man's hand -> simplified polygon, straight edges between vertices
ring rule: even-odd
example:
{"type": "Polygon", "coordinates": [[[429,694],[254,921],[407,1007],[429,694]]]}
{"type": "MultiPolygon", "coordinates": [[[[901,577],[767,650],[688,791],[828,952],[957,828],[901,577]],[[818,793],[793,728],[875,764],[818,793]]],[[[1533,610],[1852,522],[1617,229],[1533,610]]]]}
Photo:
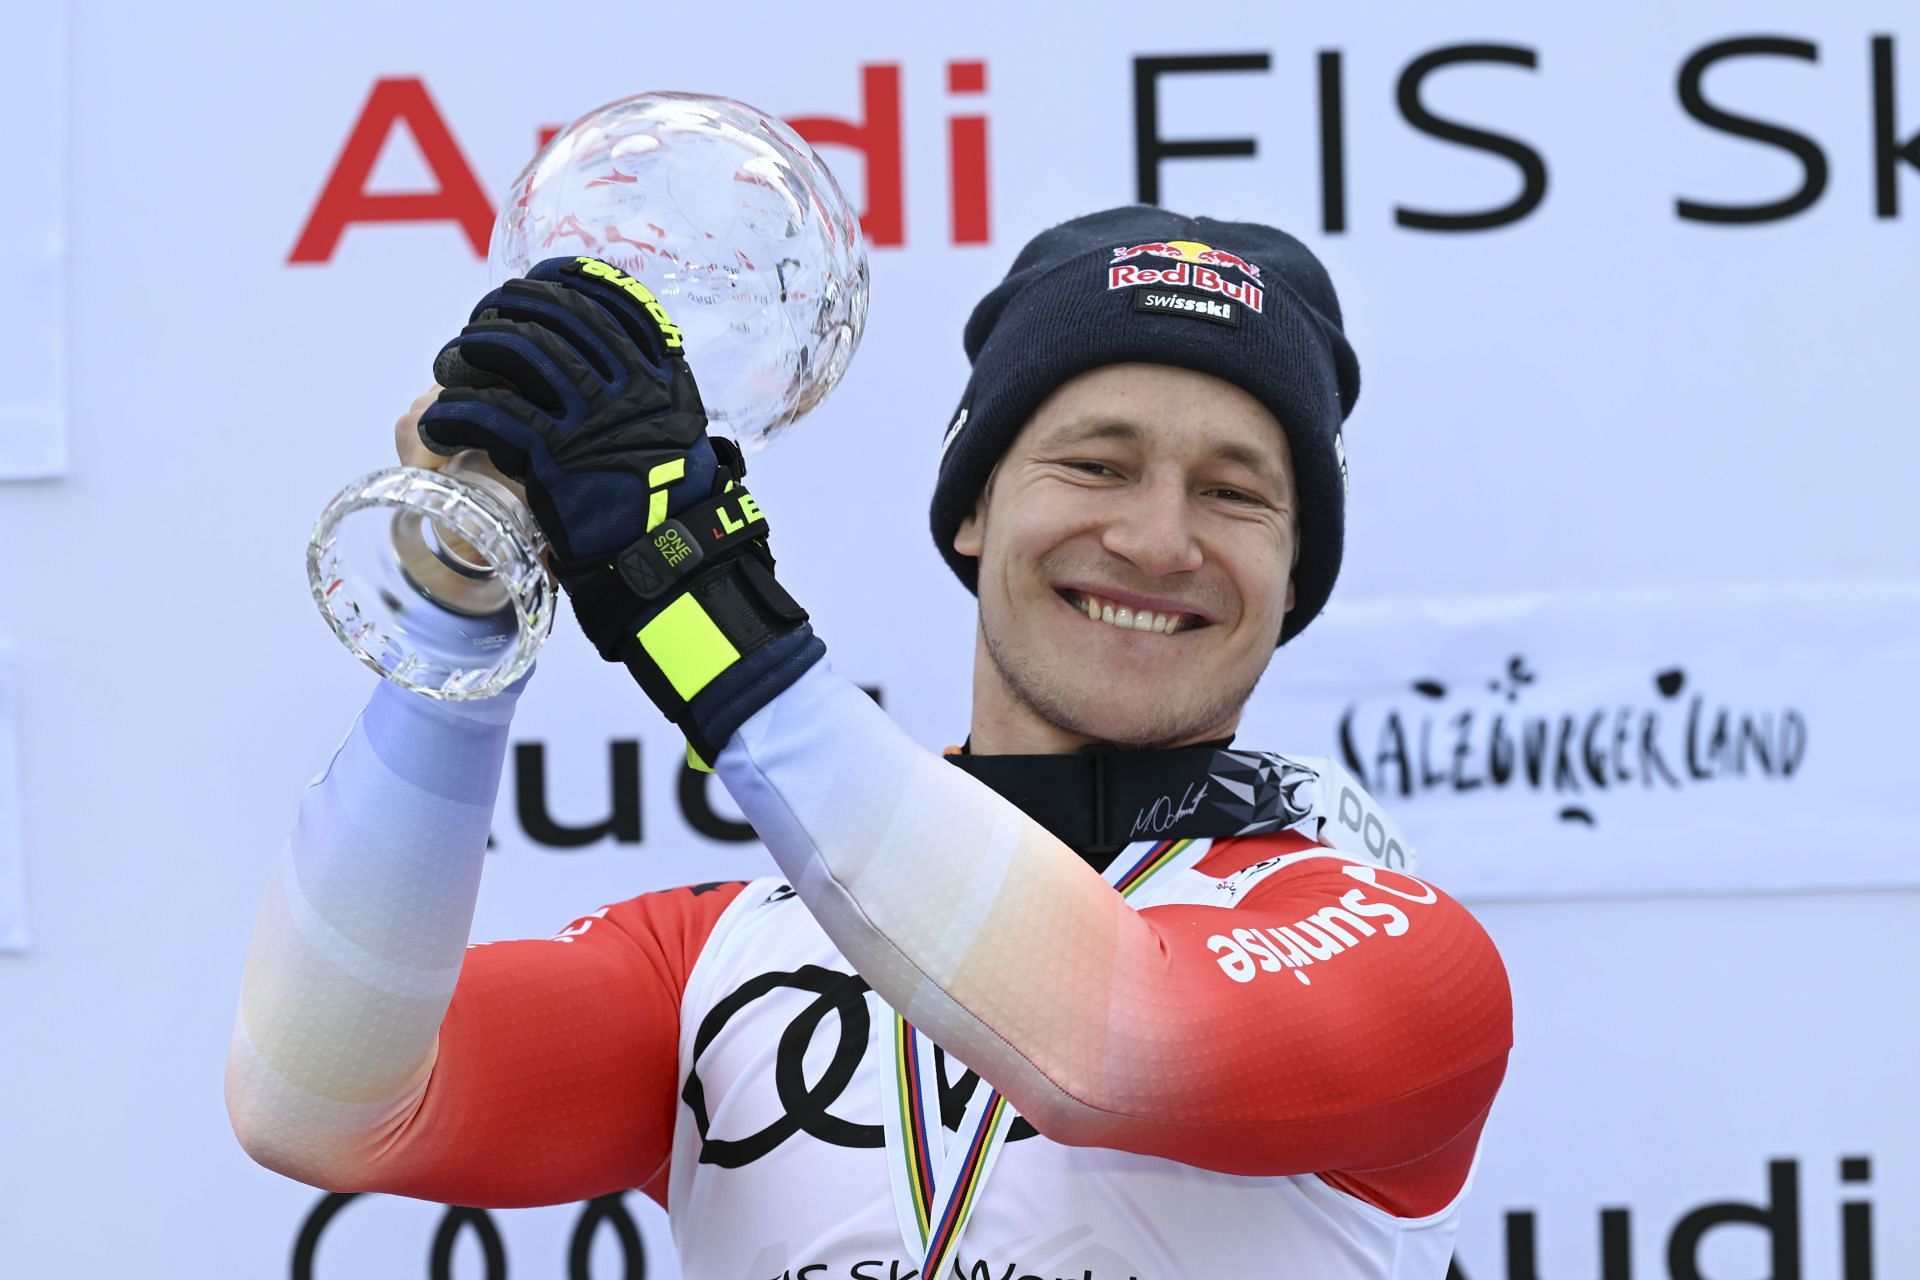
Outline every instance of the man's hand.
{"type": "Polygon", "coordinates": [[[554,548],[554,568],[586,632],[606,659],[625,662],[652,699],[685,730],[698,755],[709,761],[742,720],[784,688],[824,652],[800,608],[773,579],[765,518],[740,484],[745,462],[732,442],[706,436],[706,418],[677,327],[646,287],[608,264],[585,257],[549,259],[483,297],[467,326],[437,357],[434,375],[445,388],[418,415],[418,438],[441,456],[479,448],[500,471],[525,487],[529,507],[554,548]]]}
{"type": "Polygon", "coordinates": [[[395,451],[401,465],[439,471],[449,460],[447,457],[429,450],[421,440],[418,433],[419,419],[445,389],[437,383],[417,397],[395,423],[395,451]]]}
{"type": "MultiPolygon", "coordinates": [[[[436,383],[418,397],[395,422],[395,450],[400,465],[436,471],[446,469],[454,459],[428,449],[421,439],[418,429],[420,418],[445,389],[436,383]]],[[[483,455],[477,452],[461,467],[501,485],[525,505],[527,500],[524,488],[499,472],[483,455]]]]}
{"type": "Polygon", "coordinates": [[[652,295],[628,276],[591,258],[548,260],[485,296],[460,336],[443,348],[435,364],[436,379],[446,388],[420,418],[419,436],[428,449],[444,455],[480,448],[498,470],[526,487],[530,507],[563,565],[618,553],[649,530],[663,505],[668,515],[710,495],[717,481],[718,460],[705,434],[706,417],[675,326],[652,295]]]}

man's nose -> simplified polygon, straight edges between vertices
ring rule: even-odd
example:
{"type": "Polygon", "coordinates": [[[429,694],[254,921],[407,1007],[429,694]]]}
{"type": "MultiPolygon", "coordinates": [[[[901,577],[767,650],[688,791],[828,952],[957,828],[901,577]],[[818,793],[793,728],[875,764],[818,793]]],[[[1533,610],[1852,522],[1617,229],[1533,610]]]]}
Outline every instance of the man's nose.
{"type": "Polygon", "coordinates": [[[1198,570],[1203,560],[1202,551],[1193,526],[1193,511],[1184,483],[1155,480],[1128,489],[1114,497],[1114,510],[1102,533],[1102,545],[1108,552],[1128,560],[1148,575],[1159,576],[1198,570]]]}

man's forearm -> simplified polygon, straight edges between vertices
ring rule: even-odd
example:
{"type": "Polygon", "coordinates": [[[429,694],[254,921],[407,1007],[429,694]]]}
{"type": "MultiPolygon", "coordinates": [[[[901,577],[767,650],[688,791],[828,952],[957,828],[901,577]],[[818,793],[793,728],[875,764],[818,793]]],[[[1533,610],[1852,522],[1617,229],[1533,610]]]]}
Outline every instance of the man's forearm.
{"type": "Polygon", "coordinates": [[[876,992],[999,1088],[1038,1125],[1067,1098],[1096,1099],[1105,1093],[1106,1023],[1118,934],[1139,921],[1093,870],[1010,804],[911,741],[866,695],[820,664],[746,723],[720,755],[716,769],[810,910],[876,992]]]}
{"type": "Polygon", "coordinates": [[[235,1130],[251,1154],[269,1167],[310,1182],[344,1186],[410,1120],[434,1063],[437,1033],[455,986],[466,947],[517,688],[489,702],[438,703],[382,682],[324,774],[308,789],[255,926],[229,1058],[226,1096],[235,1130]]]}
{"type": "Polygon", "coordinates": [[[881,997],[997,1088],[1046,1136],[1074,1144],[1116,1147],[1228,1172],[1263,1175],[1380,1168],[1428,1156],[1478,1124],[1503,1072],[1511,1021],[1505,974],[1486,935],[1461,907],[1410,876],[1377,885],[1372,869],[1324,849],[1278,859],[1206,896],[1219,903],[1134,909],[1071,851],[999,796],[911,742],[865,695],[820,665],[745,723],[716,763],[724,781],[822,927],[881,997]],[[1326,909],[1354,922],[1350,947],[1330,946],[1326,963],[1249,982],[1222,969],[1219,939],[1286,926],[1326,909]]]}

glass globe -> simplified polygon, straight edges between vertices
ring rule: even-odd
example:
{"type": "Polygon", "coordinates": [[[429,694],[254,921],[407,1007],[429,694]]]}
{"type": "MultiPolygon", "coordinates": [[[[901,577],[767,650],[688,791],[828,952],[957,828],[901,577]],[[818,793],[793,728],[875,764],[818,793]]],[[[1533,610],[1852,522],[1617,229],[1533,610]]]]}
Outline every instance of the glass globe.
{"type": "Polygon", "coordinates": [[[863,333],[870,280],[858,219],[832,175],[804,140],[778,118],[731,99],[676,93],[648,93],[616,101],[589,113],[555,136],[518,177],[494,228],[489,262],[496,285],[548,257],[589,254],[632,274],[658,296],[681,333],[712,427],[754,453],[818,403],[838,383],[863,333]]]}
{"type": "MultiPolygon", "coordinates": [[[[680,330],[712,426],[752,453],[792,426],[837,384],[856,348],[867,315],[868,271],[860,225],[830,173],[803,140],[782,122],[735,100],[657,92],[621,100],[590,113],[553,138],[516,181],[494,228],[490,265],[496,285],[548,257],[590,255],[622,268],[657,295],[680,330]]],[[[457,700],[492,697],[527,670],[550,630],[555,594],[539,529],[519,499],[490,480],[475,454],[465,454],[440,472],[390,467],[349,484],[322,513],[310,538],[306,568],[313,596],[327,622],[351,652],[388,679],[430,698],[457,700]]]]}

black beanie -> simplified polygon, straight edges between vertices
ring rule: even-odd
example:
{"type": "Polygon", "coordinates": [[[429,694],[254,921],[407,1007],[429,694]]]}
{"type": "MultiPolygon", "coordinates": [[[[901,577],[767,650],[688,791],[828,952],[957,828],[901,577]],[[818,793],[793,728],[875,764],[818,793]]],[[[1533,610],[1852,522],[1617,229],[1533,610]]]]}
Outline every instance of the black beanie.
{"type": "Polygon", "coordinates": [[[1326,270],[1302,243],[1271,226],[1186,217],[1157,207],[1134,205],[1086,215],[1045,231],[1025,245],[1005,279],[976,306],[965,329],[965,348],[974,369],[944,443],[930,515],[935,544],[968,589],[977,591],[977,560],[954,551],[952,541],[997,462],[1039,405],[1059,384],[1097,367],[1130,362],[1165,364],[1209,374],[1241,387],[1260,401],[1282,424],[1293,456],[1299,507],[1300,557],[1293,576],[1296,598],[1279,640],[1297,635],[1324,606],[1337,575],[1342,554],[1346,473],[1340,430],[1359,393],[1358,362],[1342,331],[1340,307],[1326,270]]]}

